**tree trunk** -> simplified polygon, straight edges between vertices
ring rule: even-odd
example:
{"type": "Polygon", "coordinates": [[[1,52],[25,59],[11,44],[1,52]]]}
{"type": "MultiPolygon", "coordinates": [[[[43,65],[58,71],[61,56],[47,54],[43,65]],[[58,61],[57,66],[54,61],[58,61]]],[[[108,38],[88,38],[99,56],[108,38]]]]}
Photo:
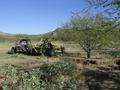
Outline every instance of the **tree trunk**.
{"type": "Polygon", "coordinates": [[[87,54],[87,58],[88,60],[91,56],[91,51],[88,51],[87,54]]]}

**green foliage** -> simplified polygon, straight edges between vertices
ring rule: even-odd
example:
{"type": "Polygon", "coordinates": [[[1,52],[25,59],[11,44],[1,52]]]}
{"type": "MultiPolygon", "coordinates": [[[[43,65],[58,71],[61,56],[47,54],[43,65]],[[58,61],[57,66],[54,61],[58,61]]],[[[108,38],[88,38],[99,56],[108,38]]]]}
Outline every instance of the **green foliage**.
{"type": "Polygon", "coordinates": [[[110,53],[109,51],[109,55],[110,55],[115,58],[120,57],[120,51],[111,51],[110,53]]]}
{"type": "Polygon", "coordinates": [[[112,50],[114,51],[106,51],[102,52],[103,54],[113,58],[119,58],[120,56],[120,51],[116,51],[112,50]]]}
{"type": "Polygon", "coordinates": [[[50,76],[51,79],[56,77],[56,78],[60,75],[69,75],[73,74],[76,67],[76,64],[72,63],[74,62],[66,61],[61,61],[57,62],[51,65],[45,64],[42,66],[41,66],[40,70],[41,70],[43,74],[47,74],[45,76],[49,78],[50,76]],[[46,76],[47,75],[49,76],[46,76]]]}
{"type": "Polygon", "coordinates": [[[56,32],[55,33],[56,35],[54,37],[55,40],[60,41],[75,41],[77,33],[78,32],[71,29],[60,29],[56,32]]]}
{"type": "MultiPolygon", "coordinates": [[[[68,35],[65,33],[65,35],[64,34],[64,33],[61,35],[64,39],[66,34],[66,38],[67,36],[69,37],[69,36],[74,38],[73,41],[75,41],[80,44],[80,45],[85,52],[86,52],[87,56],[87,58],[90,58],[91,56],[91,52],[96,49],[109,48],[113,48],[117,46],[117,47],[119,46],[119,42],[120,40],[118,39],[120,35],[119,28],[114,26],[115,22],[112,20],[106,17],[102,14],[91,15],[90,13],[87,13],[83,16],[77,15],[73,15],[69,22],[68,21],[66,29],[67,27],[69,30],[73,30],[74,33],[72,33],[68,35]],[[62,35],[64,35],[65,36],[63,36],[62,35]]],[[[66,31],[67,33],[67,30],[66,31]]]]}
{"type": "Polygon", "coordinates": [[[91,54],[91,51],[95,49],[100,48],[101,44],[102,46],[101,41],[103,37],[104,39],[103,35],[104,37],[103,33],[104,35],[103,30],[104,30],[103,26],[103,22],[105,22],[104,19],[106,19],[102,16],[98,14],[94,16],[92,15],[86,15],[83,17],[81,17],[78,15],[73,16],[70,22],[70,27],[75,31],[77,31],[76,38],[77,43],[79,43],[82,48],[87,54],[87,58],[90,58],[91,54]]]}
{"type": "Polygon", "coordinates": [[[72,62],[68,61],[59,61],[57,62],[56,62],[52,64],[44,64],[38,68],[30,70],[25,71],[21,70],[23,71],[18,71],[16,67],[12,65],[8,65],[4,66],[4,70],[3,71],[5,72],[3,72],[6,77],[5,81],[3,86],[4,90],[64,90],[65,89],[69,90],[67,89],[73,90],[77,90],[79,89],[79,85],[76,82],[74,77],[74,73],[76,69],[76,64],[72,62]]]}

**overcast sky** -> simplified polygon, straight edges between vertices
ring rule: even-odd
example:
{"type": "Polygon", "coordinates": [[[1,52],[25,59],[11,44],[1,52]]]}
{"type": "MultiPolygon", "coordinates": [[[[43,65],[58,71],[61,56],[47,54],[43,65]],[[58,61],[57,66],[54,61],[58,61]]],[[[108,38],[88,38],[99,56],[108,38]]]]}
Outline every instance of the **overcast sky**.
{"type": "Polygon", "coordinates": [[[14,33],[36,34],[40,34],[55,30],[56,28],[61,26],[70,18],[72,14],[71,15],[72,10],[74,12],[82,10],[86,5],[84,1],[85,0],[0,0],[0,30],[1,32],[14,33]]]}

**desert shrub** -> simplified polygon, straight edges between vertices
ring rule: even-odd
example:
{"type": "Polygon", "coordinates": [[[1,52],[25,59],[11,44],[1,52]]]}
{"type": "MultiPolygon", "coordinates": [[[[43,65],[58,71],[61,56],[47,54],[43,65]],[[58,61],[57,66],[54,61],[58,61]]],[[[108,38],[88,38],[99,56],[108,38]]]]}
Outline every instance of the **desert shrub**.
{"type": "Polygon", "coordinates": [[[111,56],[112,58],[116,58],[120,57],[120,51],[106,51],[102,52],[102,54],[111,56]]]}
{"type": "Polygon", "coordinates": [[[3,85],[4,90],[38,90],[43,89],[44,90],[42,86],[44,84],[40,82],[41,80],[39,78],[38,72],[40,72],[38,70],[40,69],[33,69],[30,71],[17,71],[17,68],[16,67],[11,65],[7,65],[7,67],[6,65],[4,71],[5,73],[3,74],[7,75],[4,77],[6,78],[3,85]]]}
{"type": "Polygon", "coordinates": [[[40,71],[44,74],[45,73],[46,75],[46,73],[50,76],[48,77],[54,76],[52,77],[58,76],[62,74],[63,75],[72,75],[74,73],[76,66],[76,64],[70,61],[60,61],[56,62],[50,65],[48,64],[43,64],[45,65],[41,66],[40,71]]]}
{"type": "Polygon", "coordinates": [[[108,55],[111,55],[113,58],[120,57],[120,51],[112,51],[108,53],[110,54],[108,55]]]}
{"type": "Polygon", "coordinates": [[[42,74],[41,79],[47,83],[48,83],[49,90],[51,90],[54,86],[55,90],[59,90],[70,89],[75,90],[79,87],[78,86],[73,78],[74,77],[74,73],[76,69],[76,64],[72,62],[68,61],[60,61],[56,62],[52,64],[45,64],[40,67],[40,72],[42,72],[42,74]]]}
{"type": "Polygon", "coordinates": [[[79,85],[77,84],[75,79],[74,77],[75,73],[74,75],[76,68],[76,64],[72,62],[68,61],[59,61],[54,63],[48,64],[44,64],[38,68],[29,70],[21,70],[19,71],[17,67],[12,65],[6,65],[1,69],[3,74],[5,77],[6,78],[3,85],[4,90],[69,90],[67,89],[73,90],[77,90],[79,89],[79,85]]]}

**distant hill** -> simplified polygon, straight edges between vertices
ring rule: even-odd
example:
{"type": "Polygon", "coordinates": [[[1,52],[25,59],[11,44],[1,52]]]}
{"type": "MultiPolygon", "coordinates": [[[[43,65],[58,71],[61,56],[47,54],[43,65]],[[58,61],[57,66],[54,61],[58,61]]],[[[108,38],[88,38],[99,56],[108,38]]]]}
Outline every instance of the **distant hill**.
{"type": "Polygon", "coordinates": [[[1,42],[6,41],[11,41],[9,42],[13,41],[17,41],[19,37],[20,38],[29,38],[35,41],[38,40],[36,41],[40,40],[41,36],[42,35],[35,35],[21,34],[13,34],[2,32],[0,32],[0,42],[3,41],[1,42]]]}
{"type": "Polygon", "coordinates": [[[72,40],[73,41],[75,36],[78,34],[74,31],[76,30],[69,29],[59,28],[55,29],[54,31],[43,34],[34,35],[24,34],[13,34],[2,32],[0,32],[0,41],[15,41],[19,38],[29,38],[33,40],[34,41],[40,41],[42,39],[47,38],[53,40],[67,41],[72,40]]]}
{"type": "Polygon", "coordinates": [[[75,39],[78,33],[78,31],[71,29],[62,28],[58,28],[52,32],[47,33],[42,35],[42,37],[54,40],[61,41],[75,41],[75,39]]]}
{"type": "Polygon", "coordinates": [[[0,32],[0,35],[12,36],[13,36],[13,34],[2,32],[0,32]]]}

